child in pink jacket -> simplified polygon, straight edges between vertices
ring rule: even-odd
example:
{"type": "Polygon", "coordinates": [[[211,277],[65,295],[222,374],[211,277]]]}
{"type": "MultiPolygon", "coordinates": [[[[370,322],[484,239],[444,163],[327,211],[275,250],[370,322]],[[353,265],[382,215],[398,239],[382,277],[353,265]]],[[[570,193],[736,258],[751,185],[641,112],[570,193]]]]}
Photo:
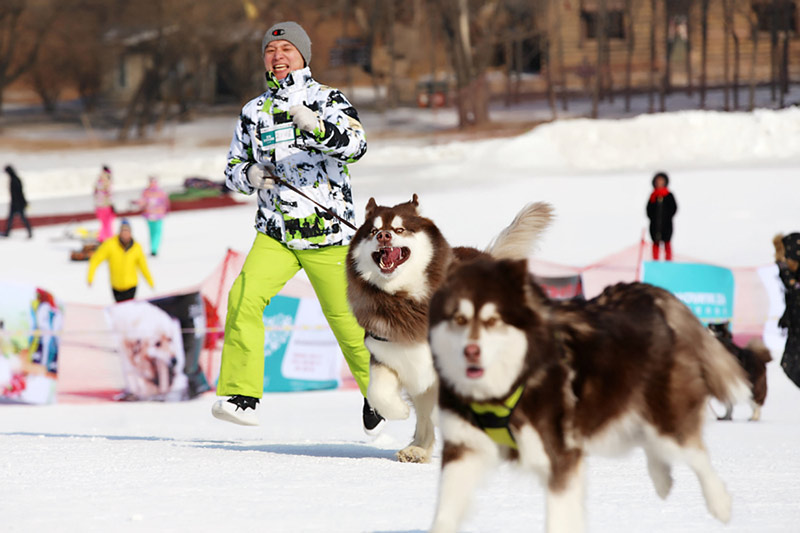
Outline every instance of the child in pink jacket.
{"type": "Polygon", "coordinates": [[[144,190],[141,198],[137,203],[143,210],[143,215],[147,221],[150,235],[150,256],[157,256],[161,241],[163,219],[169,209],[169,200],[167,194],[159,185],[156,177],[150,177],[148,187],[144,190]]]}

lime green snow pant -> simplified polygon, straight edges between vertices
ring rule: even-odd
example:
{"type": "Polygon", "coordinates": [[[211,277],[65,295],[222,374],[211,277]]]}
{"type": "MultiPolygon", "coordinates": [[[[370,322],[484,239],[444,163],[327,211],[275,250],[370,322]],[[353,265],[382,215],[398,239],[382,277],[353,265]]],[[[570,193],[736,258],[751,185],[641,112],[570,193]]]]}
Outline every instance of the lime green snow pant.
{"type": "Polygon", "coordinates": [[[369,377],[370,354],[364,345],[364,331],[358,324],[349,307],[346,296],[346,280],[345,265],[347,246],[332,246],[318,249],[292,250],[276,240],[258,232],[240,273],[229,292],[225,333],[217,392],[219,396],[243,395],[259,398],[263,396],[265,327],[263,321],[263,311],[270,301],[300,269],[304,269],[318,298],[320,305],[362,394],[366,394],[369,377]]]}

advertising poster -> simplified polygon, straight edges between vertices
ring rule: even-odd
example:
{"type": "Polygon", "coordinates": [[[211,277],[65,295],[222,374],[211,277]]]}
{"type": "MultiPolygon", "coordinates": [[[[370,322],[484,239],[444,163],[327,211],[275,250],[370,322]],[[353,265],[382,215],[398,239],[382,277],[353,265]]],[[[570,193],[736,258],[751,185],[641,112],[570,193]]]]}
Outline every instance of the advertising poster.
{"type": "Polygon", "coordinates": [[[726,268],[707,264],[648,261],[643,263],[643,281],[664,288],[672,293],[691,309],[694,314],[705,324],[732,321],[734,305],[734,277],[732,271],[726,268]]]}
{"type": "Polygon", "coordinates": [[[175,401],[189,399],[188,379],[185,373],[185,356],[180,321],[155,305],[147,301],[129,301],[116,304],[106,309],[106,315],[110,326],[117,336],[118,348],[121,360],[125,389],[120,399],[129,400],[146,400],[175,401]]]}
{"type": "Polygon", "coordinates": [[[299,298],[277,295],[270,301],[270,305],[265,308],[263,319],[266,331],[264,351],[265,355],[264,392],[281,392],[332,389],[338,387],[341,361],[340,350],[334,336],[330,330],[317,300],[313,298],[299,298]]]}
{"type": "Polygon", "coordinates": [[[27,284],[0,282],[0,377],[0,402],[47,404],[55,402],[58,370],[59,343],[63,322],[63,309],[49,291],[27,284]]]}
{"type": "Polygon", "coordinates": [[[200,356],[206,340],[207,327],[205,303],[199,291],[190,293],[175,295],[149,300],[151,304],[162,310],[179,323],[184,356],[184,367],[183,372],[188,380],[188,397],[192,398],[211,389],[200,365],[200,356]]]}

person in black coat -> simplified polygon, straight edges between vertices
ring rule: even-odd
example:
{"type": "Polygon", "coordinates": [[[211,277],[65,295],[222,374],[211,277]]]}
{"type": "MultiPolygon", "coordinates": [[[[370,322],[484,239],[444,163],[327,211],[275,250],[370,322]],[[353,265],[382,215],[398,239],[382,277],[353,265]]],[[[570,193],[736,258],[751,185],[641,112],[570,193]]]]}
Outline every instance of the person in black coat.
{"type": "Polygon", "coordinates": [[[672,219],[677,211],[677,204],[673,195],[667,188],[669,179],[666,173],[658,172],[652,180],[653,189],[646,207],[646,212],[650,222],[649,230],[652,241],[652,254],[653,260],[659,259],[660,243],[663,243],[665,251],[665,259],[668,261],[672,260],[671,238],[673,230],[672,219]]]}
{"type": "Polygon", "coordinates": [[[776,251],[775,256],[780,278],[784,286],[785,294],[785,310],[777,325],[782,329],[787,330],[787,338],[781,363],[781,365],[786,375],[800,388],[800,268],[800,233],[792,233],[786,236],[778,235],[772,240],[776,251]]]}
{"type": "Polygon", "coordinates": [[[10,181],[9,183],[11,200],[9,216],[7,220],[5,232],[1,236],[8,236],[13,225],[13,220],[15,215],[19,215],[23,223],[27,229],[29,238],[32,238],[32,229],[30,223],[25,214],[27,203],[23,191],[22,183],[15,170],[9,165],[5,167],[5,172],[9,175],[10,181]]]}

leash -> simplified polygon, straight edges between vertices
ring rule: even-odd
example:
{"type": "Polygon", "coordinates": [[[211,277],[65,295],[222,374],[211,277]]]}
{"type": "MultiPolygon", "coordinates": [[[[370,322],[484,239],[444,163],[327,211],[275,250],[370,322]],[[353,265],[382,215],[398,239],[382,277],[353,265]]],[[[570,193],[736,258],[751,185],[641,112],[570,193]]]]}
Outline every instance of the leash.
{"type": "Polygon", "coordinates": [[[334,217],[347,226],[357,232],[358,228],[350,222],[339,215],[329,208],[323,205],[311,198],[296,187],[271,172],[268,168],[264,167],[267,172],[268,172],[270,179],[288,188],[294,192],[305,198],[323,210],[328,214],[334,217]]]}

